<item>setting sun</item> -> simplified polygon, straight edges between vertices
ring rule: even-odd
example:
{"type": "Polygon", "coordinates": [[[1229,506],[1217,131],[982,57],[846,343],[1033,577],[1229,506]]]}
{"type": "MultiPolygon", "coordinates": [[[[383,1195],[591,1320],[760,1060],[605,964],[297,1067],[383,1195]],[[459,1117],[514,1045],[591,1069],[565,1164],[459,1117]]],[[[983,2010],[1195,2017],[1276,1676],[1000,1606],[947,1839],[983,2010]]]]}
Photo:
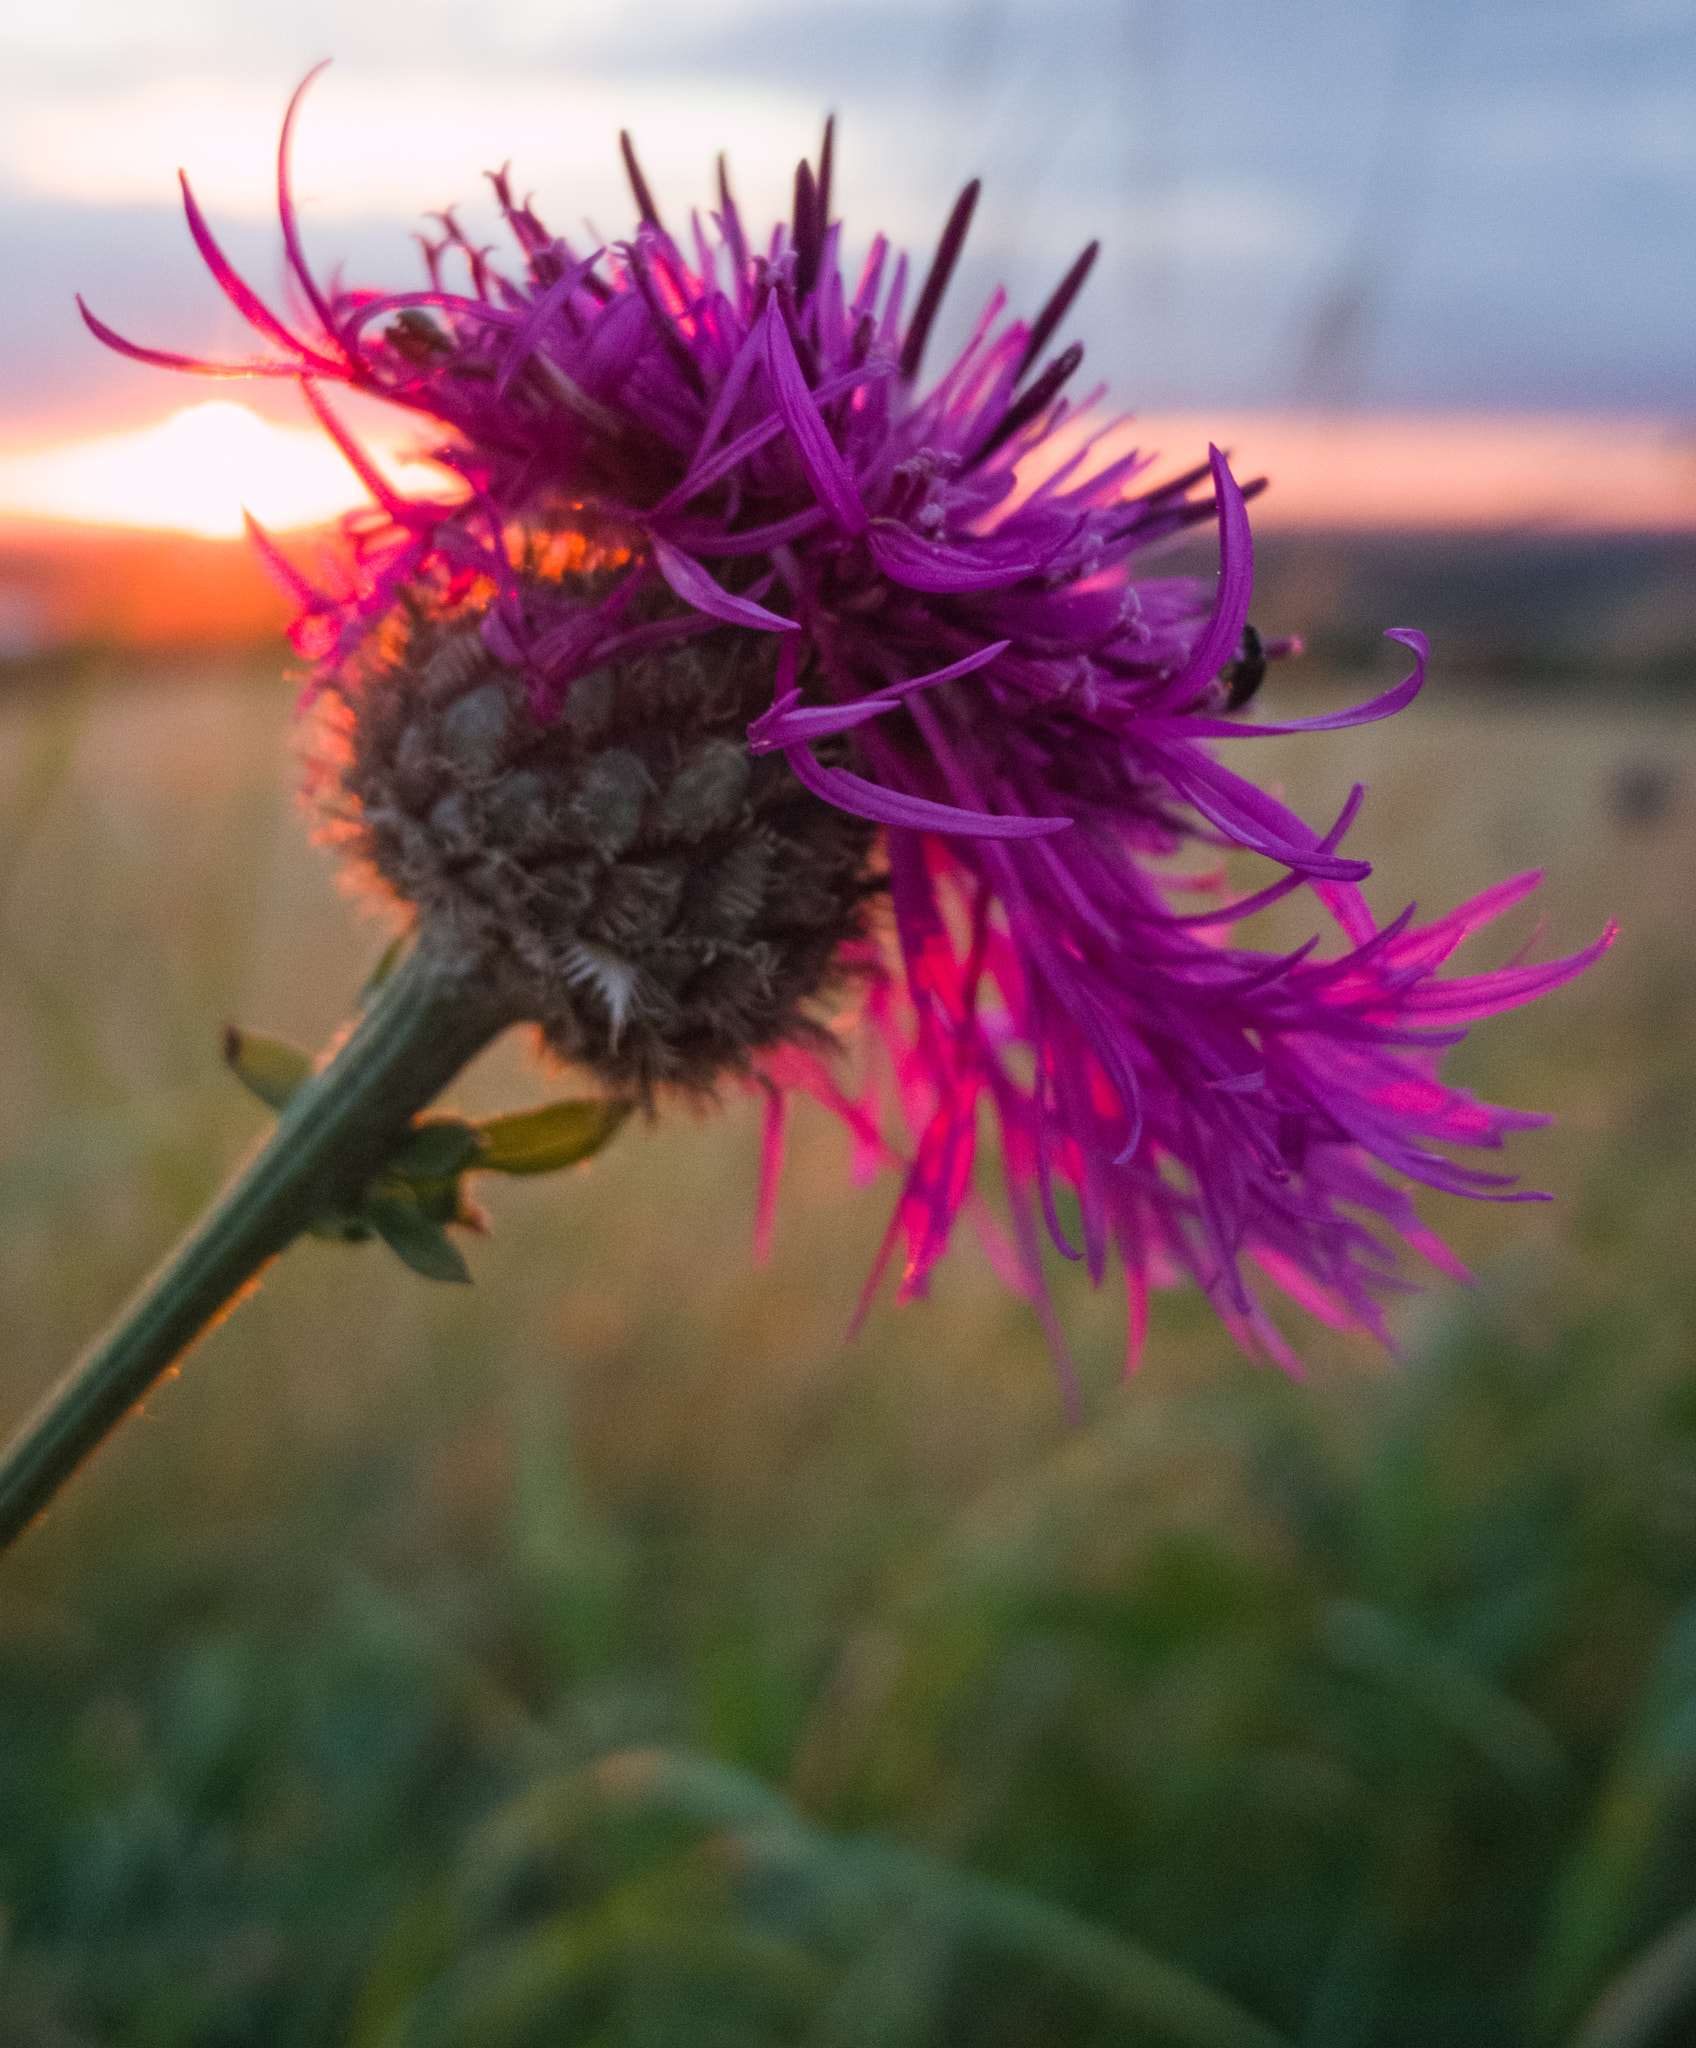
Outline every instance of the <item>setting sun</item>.
{"type": "MultiPolygon", "coordinates": [[[[1696,527],[1696,455],[1689,437],[1662,419],[1540,416],[1313,415],[1245,412],[1226,415],[1144,415],[1112,434],[1099,450],[1102,460],[1133,444],[1162,451],[1151,480],[1213,438],[1228,447],[1241,474],[1270,473],[1276,487],[1256,510],[1257,529],[1558,529],[1688,531],[1696,527]]],[[[284,532],[317,526],[366,501],[363,485],[320,430],[273,425],[239,403],[218,399],[187,406],[149,427],[0,455],[0,516],[227,538],[241,534],[244,508],[270,530],[284,532]]],[[[377,467],[405,493],[441,493],[444,473],[394,436],[361,436],[377,467]]],[[[1046,465],[1038,461],[1026,479],[1034,486],[1046,465]]]]}
{"type": "MultiPolygon", "coordinates": [[[[317,525],[364,501],[367,494],[343,458],[318,430],[276,426],[236,402],[214,399],[179,410],[153,426],[0,457],[0,514],[186,533],[215,539],[241,534],[244,508],[269,529],[287,531],[317,525]]],[[[367,445],[379,468],[403,487],[441,489],[441,471],[380,441],[367,445]]]]}

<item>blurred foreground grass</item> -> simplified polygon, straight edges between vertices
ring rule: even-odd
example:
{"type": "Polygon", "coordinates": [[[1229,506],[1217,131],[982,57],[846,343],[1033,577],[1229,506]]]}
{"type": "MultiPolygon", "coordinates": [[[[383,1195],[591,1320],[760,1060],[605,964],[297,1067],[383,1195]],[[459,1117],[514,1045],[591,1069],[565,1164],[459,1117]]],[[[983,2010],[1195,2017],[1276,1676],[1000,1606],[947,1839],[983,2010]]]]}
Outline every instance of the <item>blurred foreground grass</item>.
{"type": "MultiPolygon", "coordinates": [[[[1305,1386],[1245,1367],[1191,1297],[1162,1301],[1139,1381],[1120,1389],[1121,1303],[1054,1274],[1091,1396],[1088,1427],[1067,1432],[1034,1323],[962,1241],[928,1304],[876,1310],[854,1346],[841,1343],[891,1191],[850,1191],[835,1130],[800,1112],[772,1266],[750,1266],[755,1110],[629,1131],[594,1167],[551,1183],[495,1186],[474,1290],[430,1289],[381,1251],[300,1245],[0,1570],[0,2040],[9,2048],[541,2048],[1120,2044],[1674,2043],[1696,2030],[1696,1136],[1695,724],[1672,705],[1546,704],[1434,694],[1389,727],[1261,748],[1253,766],[1316,818],[1361,774],[1374,788],[1357,837],[1382,911],[1415,894],[1433,912],[1518,865],[1548,863],[1544,949],[1579,945],[1612,910],[1628,935],[1585,985],[1481,1030],[1453,1071],[1494,1097],[1561,1113],[1513,1157],[1552,1208],[1427,1207],[1482,1273],[1471,1297],[1441,1286],[1404,1314],[1405,1365],[1304,1327],[1305,1386]]],[[[339,1021],[385,935],[338,894],[292,807],[287,693],[263,663],[19,685],[0,709],[0,1402],[17,1415],[208,1197],[264,1122],[218,1062],[227,1018],[318,1044],[339,1021]]],[[[518,1106],[556,1087],[505,1044],[458,1091],[473,1109],[518,1106]]],[[[1477,946],[1478,965],[1533,936],[1531,920],[1477,946]]],[[[1279,682],[1279,709],[1320,699],[1324,681],[1279,682]]]]}

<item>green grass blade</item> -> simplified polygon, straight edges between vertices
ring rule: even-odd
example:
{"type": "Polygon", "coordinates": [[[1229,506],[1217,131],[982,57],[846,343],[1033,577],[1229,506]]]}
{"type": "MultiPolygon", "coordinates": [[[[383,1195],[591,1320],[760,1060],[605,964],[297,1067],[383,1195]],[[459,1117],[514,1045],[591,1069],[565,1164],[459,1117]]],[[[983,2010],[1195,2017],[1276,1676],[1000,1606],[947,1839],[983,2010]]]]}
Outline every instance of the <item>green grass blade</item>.
{"type": "Polygon", "coordinates": [[[1665,2032],[1670,2022],[1696,2000],[1696,1909],[1671,1926],[1611,1982],[1571,2041],[1570,2048],[1648,2048],[1673,2038],[1665,2032]]]}
{"type": "MultiPolygon", "coordinates": [[[[1198,1979],[1143,1947],[1027,1891],[966,1871],[927,1854],[860,1839],[836,1837],[810,1827],[780,1795],[752,1776],[711,1759],[673,1751],[639,1751],[607,1757],[589,1771],[555,1781],[540,1798],[530,1795],[500,1849],[507,1859],[535,1840],[538,1823],[551,1832],[644,1813],[735,1835],[741,1854],[823,1894],[833,1918],[870,1909],[928,1916],[960,1942],[991,1950],[1090,1997],[1111,2020],[1148,2029],[1181,2048],[1289,2048],[1287,2038],[1198,1979]]],[[[485,1886],[495,1874],[500,1856],[482,1870],[485,1886]]]]}
{"type": "Polygon", "coordinates": [[[1562,2026],[1593,1994],[1602,1974],[1619,1955],[1656,1852],[1696,1789],[1696,1603],[1690,1604],[1668,1626],[1592,1813],[1590,1824],[1567,1863],[1555,1895],[1536,1988],[1537,2006],[1551,2028],[1562,2026]]]}

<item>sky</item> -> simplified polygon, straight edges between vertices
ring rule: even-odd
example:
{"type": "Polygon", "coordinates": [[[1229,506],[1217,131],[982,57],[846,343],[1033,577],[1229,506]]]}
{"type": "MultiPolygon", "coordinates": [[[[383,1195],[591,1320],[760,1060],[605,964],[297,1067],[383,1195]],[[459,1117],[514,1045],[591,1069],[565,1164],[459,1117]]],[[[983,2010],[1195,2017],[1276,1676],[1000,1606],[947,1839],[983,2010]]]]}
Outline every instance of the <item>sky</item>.
{"type": "MultiPolygon", "coordinates": [[[[236,351],[246,337],[197,262],[175,198],[180,163],[237,260],[267,289],[280,276],[271,201],[274,137],[289,90],[315,62],[333,58],[301,117],[297,177],[314,259],[364,283],[409,283],[425,214],[456,200],[473,226],[491,221],[478,173],[504,160],[561,231],[627,232],[633,211],[617,165],[616,130],[631,127],[664,213],[677,225],[706,200],[719,147],[750,212],[783,210],[797,156],[813,148],[825,112],[839,116],[839,205],[852,251],[878,227],[927,252],[960,184],[980,174],[986,186],[949,314],[956,336],[997,281],[1032,310],[1085,242],[1100,237],[1104,255],[1076,316],[1093,372],[1138,411],[1303,407],[1696,415],[1696,0],[644,0],[360,0],[57,0],[8,9],[0,40],[0,450],[150,423],[184,403],[234,394],[180,383],[103,353],[76,321],[73,291],[138,340],[193,351],[236,351]]],[[[241,386],[239,395],[276,419],[293,418],[291,394],[241,386]]]]}

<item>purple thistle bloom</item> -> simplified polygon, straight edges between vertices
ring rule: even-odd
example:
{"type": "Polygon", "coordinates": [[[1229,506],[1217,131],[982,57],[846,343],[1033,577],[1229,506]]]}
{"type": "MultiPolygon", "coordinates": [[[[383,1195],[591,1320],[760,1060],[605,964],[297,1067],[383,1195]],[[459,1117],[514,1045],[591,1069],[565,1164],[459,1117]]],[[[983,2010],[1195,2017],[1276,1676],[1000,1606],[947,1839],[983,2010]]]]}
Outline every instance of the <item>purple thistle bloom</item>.
{"type": "Polygon", "coordinates": [[[728,627],[776,652],[773,703],[747,730],[749,754],[779,754],[818,803],[881,826],[894,945],[849,938],[841,952],[862,975],[869,1078],[853,1095],[830,1058],[793,1041],[755,1046],[752,1066],[769,1094],[762,1237],[781,1156],[784,1090],[809,1090],[845,1116],[868,1165],[898,1161],[905,1180],[878,1269],[904,1247],[903,1296],[919,1293],[964,1209],[1041,1317],[1076,1397],[1040,1272],[1041,1233],[1098,1279],[1115,1250],[1129,1278],[1134,1362],[1150,1286],[1192,1276],[1249,1354],[1296,1362],[1244,1275],[1248,1263],[1313,1314],[1387,1339],[1379,1301],[1397,1287],[1395,1237],[1457,1275],[1455,1257],[1418,1221],[1403,1180],[1493,1199],[1534,1199],[1438,1148],[1489,1149],[1544,1118],[1481,1104],[1438,1080],[1439,1055],[1472,1021],[1560,986],[1596,958],[1613,936],[1562,962],[1439,979],[1460,940],[1528,893],[1535,875],[1504,883],[1434,923],[1377,925],[1357,887],[1369,868],[1340,849],[1363,792],[1320,834],[1217,759],[1214,741],[1357,725],[1401,709],[1424,680],[1425,639],[1398,629],[1415,667],[1400,686],[1351,712],[1275,726],[1233,722],[1273,656],[1247,623],[1253,560],[1244,498],[1222,455],[1158,488],[1136,490],[1143,456],[1090,467],[1093,437],[1031,489],[1019,470],[1066,422],[1078,346],[1041,360],[1094,259],[1086,250],[1034,323],[1005,318],[999,292],[939,381],[920,380],[927,338],[977,198],[966,188],[919,292],[880,236],[851,288],[830,211],[831,144],[797,172],[794,220],[754,248],[723,179],[712,223],[669,234],[625,139],[641,224],[613,249],[580,250],[549,233],[501,172],[492,183],[524,267],[507,276],[446,217],[425,290],[390,296],[320,287],[300,253],[285,168],[296,97],[284,129],[278,182],[284,242],[305,331],[286,325],[234,274],[183,184],[190,229],[210,269],[268,349],[252,361],[209,364],[134,347],[85,312],[98,337],[140,360],[215,374],[293,377],[376,501],[344,523],[351,567],[337,589],[311,588],[261,534],[259,543],[301,604],[295,636],[321,687],[354,692],[364,648],[402,602],[474,605],[487,655],[523,679],[537,720],[558,721],[580,679],[649,648],[728,627]],[[461,487],[430,503],[392,492],[323,399],[332,383],[402,404],[448,430],[436,452],[461,487]],[[1283,872],[1248,898],[1181,915],[1161,861],[1189,842],[1259,853],[1283,872]],[[1337,951],[1275,955],[1230,944],[1232,922],[1303,887],[1335,928],[1337,951]],[[1136,558],[1182,529],[1217,520],[1221,569],[1211,599],[1193,580],[1133,578],[1136,558]],[[605,571],[594,588],[524,570],[513,535],[576,536],[605,571]],[[981,1105],[999,1124],[1012,1235],[1008,1243],[971,1193],[981,1105]],[[1076,1192],[1079,1244],[1056,1212],[1057,1182],[1076,1192]],[[911,1142],[887,1137],[893,1105],[911,1142]]]}

